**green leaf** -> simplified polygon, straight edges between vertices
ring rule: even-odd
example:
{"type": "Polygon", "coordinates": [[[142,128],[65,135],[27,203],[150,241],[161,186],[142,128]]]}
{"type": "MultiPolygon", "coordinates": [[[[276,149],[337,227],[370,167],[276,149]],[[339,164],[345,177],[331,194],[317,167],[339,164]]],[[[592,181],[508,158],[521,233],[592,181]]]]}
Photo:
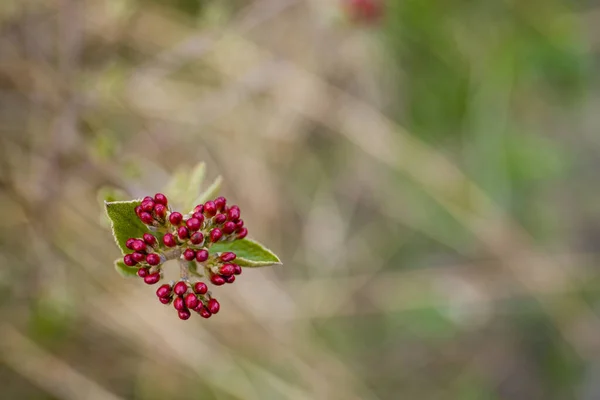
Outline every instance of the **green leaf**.
{"type": "Polygon", "coordinates": [[[135,207],[141,204],[141,200],[133,200],[131,201],[125,201],[105,202],[105,207],[107,215],[111,222],[111,226],[114,239],[124,255],[129,252],[125,245],[128,238],[141,238],[143,234],[149,232],[146,226],[140,221],[135,212],[135,207]]]}
{"type": "Polygon", "coordinates": [[[243,239],[230,242],[219,242],[212,245],[210,249],[210,253],[218,253],[230,251],[236,253],[237,256],[234,262],[241,266],[250,267],[261,267],[275,265],[282,265],[281,261],[278,256],[261,244],[260,243],[250,239],[243,239]]]}
{"type": "Polygon", "coordinates": [[[134,267],[130,267],[126,265],[125,264],[122,259],[117,259],[114,263],[115,268],[118,273],[124,277],[136,277],[137,275],[138,268],[134,267]]]}
{"type": "Polygon", "coordinates": [[[198,204],[205,203],[206,201],[214,199],[220,191],[223,179],[221,176],[218,176],[208,188],[195,199],[190,207],[191,208],[198,204]]]}

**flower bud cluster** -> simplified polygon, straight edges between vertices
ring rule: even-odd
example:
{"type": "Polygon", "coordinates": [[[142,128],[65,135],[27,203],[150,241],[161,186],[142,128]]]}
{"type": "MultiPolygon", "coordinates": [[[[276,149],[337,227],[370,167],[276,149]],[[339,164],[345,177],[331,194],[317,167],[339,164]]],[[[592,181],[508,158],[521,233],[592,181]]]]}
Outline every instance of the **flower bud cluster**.
{"type": "Polygon", "coordinates": [[[149,233],[145,233],[142,238],[131,238],[126,241],[126,248],[132,251],[124,256],[123,261],[128,267],[138,267],[137,274],[146,284],[153,285],[161,281],[165,261],[177,259],[180,265],[181,281],[161,285],[155,293],[162,304],[173,304],[181,320],[189,320],[192,310],[205,319],[219,311],[221,305],[212,295],[205,283],[194,278],[206,277],[213,285],[218,286],[233,282],[242,272],[242,268],[235,262],[237,255],[233,252],[211,253],[210,248],[214,243],[242,239],[249,233],[241,218],[240,209],[237,205],[227,206],[226,198],[220,197],[196,206],[191,213],[185,215],[172,210],[165,195],[158,192],[154,197],[146,196],[135,210],[136,216],[149,228],[149,233]]]}

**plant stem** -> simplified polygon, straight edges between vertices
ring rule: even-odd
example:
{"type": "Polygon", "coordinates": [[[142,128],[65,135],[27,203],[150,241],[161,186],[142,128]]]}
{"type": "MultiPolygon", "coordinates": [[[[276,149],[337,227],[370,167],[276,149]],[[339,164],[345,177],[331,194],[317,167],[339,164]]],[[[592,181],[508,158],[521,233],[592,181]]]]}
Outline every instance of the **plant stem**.
{"type": "Polygon", "coordinates": [[[179,259],[180,271],[180,275],[182,280],[188,280],[189,278],[189,272],[188,261],[181,259],[179,259]]]}

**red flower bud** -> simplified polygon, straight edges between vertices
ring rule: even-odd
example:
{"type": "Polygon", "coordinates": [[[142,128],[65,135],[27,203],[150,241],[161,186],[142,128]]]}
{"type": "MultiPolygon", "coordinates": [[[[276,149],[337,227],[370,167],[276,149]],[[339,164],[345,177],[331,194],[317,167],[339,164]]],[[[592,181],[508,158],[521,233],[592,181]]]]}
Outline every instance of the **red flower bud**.
{"type": "Polygon", "coordinates": [[[178,313],[178,317],[182,320],[186,320],[190,318],[191,314],[189,310],[179,310],[178,313]]]}
{"type": "Polygon", "coordinates": [[[233,264],[225,264],[221,266],[219,270],[222,275],[229,276],[234,274],[235,270],[235,268],[233,264]]]}
{"type": "Polygon", "coordinates": [[[240,210],[238,206],[231,206],[228,211],[227,216],[228,216],[228,220],[235,222],[240,219],[240,210]]]}
{"type": "Polygon", "coordinates": [[[201,227],[201,223],[199,219],[195,218],[191,218],[186,221],[186,225],[190,231],[194,231],[192,232],[198,231],[201,227]]]}
{"type": "Polygon", "coordinates": [[[145,283],[150,285],[158,283],[161,278],[160,274],[159,272],[155,272],[144,277],[144,281],[145,283]]]}
{"type": "Polygon", "coordinates": [[[246,228],[242,228],[237,235],[238,240],[239,239],[242,239],[246,237],[248,233],[248,230],[246,228]]]}
{"type": "Polygon", "coordinates": [[[158,194],[155,194],[154,199],[155,202],[162,205],[167,206],[168,202],[167,198],[164,194],[160,193],[156,193],[158,194]]]}
{"type": "Polygon", "coordinates": [[[232,252],[225,252],[220,255],[220,260],[224,262],[228,262],[232,261],[236,258],[236,254],[232,252]]]}
{"type": "Polygon", "coordinates": [[[176,297],[173,302],[173,305],[175,309],[180,311],[186,309],[185,303],[182,297],[176,297]]]}
{"type": "Polygon", "coordinates": [[[176,283],[174,287],[174,293],[179,296],[180,296],[186,293],[188,289],[188,287],[186,283],[182,281],[180,281],[176,283]]]}
{"type": "Polygon", "coordinates": [[[174,236],[170,233],[168,233],[164,235],[163,239],[163,243],[168,247],[174,247],[178,244],[177,243],[174,236]]]}
{"type": "Polygon", "coordinates": [[[144,241],[147,245],[152,246],[154,246],[156,243],[156,238],[152,235],[148,233],[145,233],[143,236],[144,241]]]}
{"type": "Polygon", "coordinates": [[[219,302],[215,299],[211,299],[208,301],[207,308],[211,314],[215,314],[219,312],[220,308],[220,306],[219,302]]]}
{"type": "Polygon", "coordinates": [[[150,213],[154,210],[154,206],[155,204],[153,200],[146,200],[141,203],[141,207],[143,211],[150,213]]]}
{"type": "Polygon", "coordinates": [[[206,318],[210,318],[212,314],[208,310],[206,307],[202,307],[196,310],[201,317],[206,318]]]}
{"type": "Polygon", "coordinates": [[[177,212],[170,213],[169,220],[171,224],[176,226],[179,225],[182,221],[183,217],[181,213],[177,212]]]}
{"type": "Polygon", "coordinates": [[[146,257],[143,253],[135,252],[131,254],[132,258],[136,261],[136,263],[144,262],[146,257]]]}
{"type": "Polygon", "coordinates": [[[212,283],[217,286],[221,286],[221,285],[225,284],[225,282],[224,278],[220,275],[212,275],[211,278],[210,277],[212,283]]]}
{"type": "Polygon", "coordinates": [[[223,233],[228,234],[229,234],[233,233],[236,229],[236,224],[230,220],[223,225],[223,233]]]}
{"type": "Polygon", "coordinates": [[[128,254],[123,257],[123,261],[126,266],[130,266],[131,267],[136,265],[137,263],[133,258],[131,254],[128,254]]]}
{"type": "Polygon", "coordinates": [[[215,215],[217,210],[214,202],[212,201],[207,201],[204,205],[204,213],[209,216],[211,217],[215,215]]]}
{"type": "Polygon", "coordinates": [[[156,293],[157,297],[161,298],[165,298],[170,296],[171,294],[171,290],[172,290],[171,286],[167,284],[163,284],[157,289],[156,293]]]}
{"type": "Polygon", "coordinates": [[[207,250],[203,249],[201,250],[199,250],[196,254],[196,261],[200,262],[204,262],[205,261],[209,258],[209,254],[207,250]]]}
{"type": "Polygon", "coordinates": [[[223,197],[219,197],[214,200],[214,204],[215,204],[217,210],[220,211],[224,209],[226,205],[226,199],[223,197]]]}
{"type": "Polygon", "coordinates": [[[177,229],[177,233],[180,240],[184,240],[188,238],[189,236],[189,232],[187,228],[188,227],[182,226],[177,229]]]}
{"type": "Polygon", "coordinates": [[[185,260],[190,261],[194,260],[194,259],[196,255],[195,251],[192,249],[188,248],[183,252],[183,256],[185,260]]]}
{"type": "Polygon", "coordinates": [[[193,309],[197,307],[200,302],[194,293],[190,293],[185,296],[185,303],[188,308],[193,309]]]}
{"type": "Polygon", "coordinates": [[[139,216],[140,220],[145,224],[148,225],[152,225],[152,224],[154,220],[151,214],[147,212],[143,211],[142,211],[139,216]]]}
{"type": "Polygon", "coordinates": [[[201,244],[204,240],[204,235],[201,233],[203,232],[195,232],[191,235],[190,240],[190,242],[195,245],[197,245],[201,244]]]}
{"type": "Polygon", "coordinates": [[[155,266],[160,264],[161,262],[161,258],[158,254],[154,253],[153,253],[146,255],[146,262],[150,265],[155,266]]]}
{"type": "Polygon", "coordinates": [[[139,277],[144,278],[149,275],[149,269],[147,268],[140,268],[139,270],[138,268],[137,274],[139,277]]]}
{"type": "Polygon", "coordinates": [[[211,230],[210,235],[210,239],[213,243],[218,241],[223,235],[222,231],[218,228],[215,228],[211,230]]]}
{"type": "Polygon", "coordinates": [[[208,289],[207,285],[203,282],[196,282],[194,286],[194,292],[198,294],[203,295],[207,293],[208,289]]]}
{"type": "Polygon", "coordinates": [[[154,211],[157,216],[161,219],[164,219],[166,215],[167,211],[167,207],[164,205],[160,204],[156,204],[154,208],[154,211]]]}

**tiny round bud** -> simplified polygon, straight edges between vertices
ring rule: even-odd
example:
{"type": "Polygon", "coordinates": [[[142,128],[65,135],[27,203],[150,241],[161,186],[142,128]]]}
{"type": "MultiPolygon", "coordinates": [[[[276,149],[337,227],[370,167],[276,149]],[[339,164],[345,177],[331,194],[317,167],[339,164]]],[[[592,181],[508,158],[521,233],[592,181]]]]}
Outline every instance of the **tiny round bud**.
{"type": "Polygon", "coordinates": [[[134,209],[135,212],[138,217],[140,217],[141,212],[143,211],[141,206],[136,206],[134,209]]]}
{"type": "Polygon", "coordinates": [[[200,204],[196,206],[193,211],[195,212],[193,213],[203,213],[204,209],[204,205],[200,204]]]}
{"type": "Polygon", "coordinates": [[[185,296],[185,303],[188,308],[193,309],[197,307],[200,302],[196,295],[192,293],[190,293],[185,296]]]}
{"type": "Polygon", "coordinates": [[[227,213],[228,217],[228,220],[235,222],[240,218],[240,210],[238,206],[231,206],[228,211],[227,213]]]}
{"type": "Polygon", "coordinates": [[[215,228],[211,230],[210,235],[210,239],[213,243],[218,241],[223,235],[222,231],[218,228],[215,228]]]}
{"type": "Polygon", "coordinates": [[[234,274],[236,275],[240,275],[242,273],[242,269],[241,266],[237,265],[238,264],[233,264],[234,266],[234,274]]]}
{"type": "Polygon", "coordinates": [[[207,308],[211,314],[215,314],[219,312],[220,308],[220,306],[219,302],[215,299],[211,299],[208,301],[207,308]]]}
{"type": "Polygon", "coordinates": [[[179,310],[178,313],[178,317],[182,320],[186,320],[190,318],[191,314],[189,310],[179,310]]]}
{"type": "Polygon", "coordinates": [[[200,222],[201,225],[203,223],[205,219],[204,214],[203,214],[199,212],[194,212],[192,216],[192,217],[198,219],[200,222]]]}
{"type": "Polygon", "coordinates": [[[168,203],[167,197],[164,194],[160,193],[156,193],[154,197],[154,201],[159,204],[166,206],[168,203]]]}
{"type": "Polygon", "coordinates": [[[186,225],[190,231],[198,231],[201,227],[201,223],[199,219],[195,218],[191,218],[186,221],[186,225]]]}
{"type": "Polygon", "coordinates": [[[210,312],[206,307],[202,307],[197,310],[196,310],[201,317],[206,318],[210,318],[212,314],[210,312]]]}
{"type": "Polygon", "coordinates": [[[239,219],[236,223],[236,230],[240,230],[244,225],[244,221],[241,219],[239,219]]]}
{"type": "Polygon", "coordinates": [[[152,235],[148,233],[143,234],[143,238],[144,242],[148,245],[153,246],[156,244],[156,238],[152,235]]]}
{"type": "Polygon", "coordinates": [[[164,235],[163,239],[163,243],[168,247],[174,247],[177,245],[176,241],[174,237],[171,233],[168,233],[164,235]]]}
{"type": "Polygon", "coordinates": [[[176,283],[174,287],[174,293],[179,296],[180,296],[186,293],[188,289],[188,287],[186,283],[182,281],[180,281],[176,283]]]}
{"type": "Polygon", "coordinates": [[[154,253],[153,253],[146,255],[146,261],[148,264],[153,266],[158,265],[161,263],[161,258],[158,254],[154,253]]]}
{"type": "Polygon", "coordinates": [[[236,258],[236,254],[232,252],[225,252],[220,255],[220,260],[224,262],[228,262],[232,261],[236,258]]]}
{"type": "Polygon", "coordinates": [[[196,255],[195,251],[192,249],[188,248],[183,252],[183,256],[185,260],[189,261],[193,261],[196,255]]]}
{"type": "Polygon", "coordinates": [[[144,277],[144,281],[145,283],[150,285],[158,283],[161,278],[160,274],[159,272],[155,272],[144,277]]]}
{"type": "Polygon", "coordinates": [[[146,244],[141,240],[137,239],[133,242],[132,246],[134,251],[138,252],[142,252],[146,250],[146,244]]]}
{"type": "Polygon", "coordinates": [[[131,254],[132,258],[136,261],[136,263],[144,262],[146,257],[143,253],[137,252],[135,252],[131,254]]]}
{"type": "Polygon", "coordinates": [[[220,275],[212,275],[210,279],[211,279],[211,281],[214,285],[219,286],[223,285],[225,282],[224,278],[220,275]]]}
{"type": "Polygon", "coordinates": [[[149,275],[149,269],[147,268],[140,268],[139,270],[138,268],[137,274],[139,277],[144,278],[149,275]]]}
{"type": "Polygon", "coordinates": [[[234,274],[235,270],[235,268],[233,264],[225,264],[221,266],[219,270],[222,275],[229,276],[234,274]]]}
{"type": "Polygon", "coordinates": [[[223,225],[223,229],[222,229],[225,234],[229,234],[233,233],[236,229],[236,224],[230,220],[223,225]]]}
{"type": "Polygon", "coordinates": [[[138,239],[132,238],[128,238],[126,242],[126,247],[129,249],[133,250],[133,243],[138,239]]]}
{"type": "Polygon", "coordinates": [[[170,223],[174,225],[179,225],[182,221],[183,217],[181,213],[177,212],[174,212],[170,214],[169,219],[170,223]]]}
{"type": "Polygon", "coordinates": [[[187,227],[183,226],[182,226],[177,229],[177,233],[180,240],[184,240],[188,238],[189,234],[187,227]]]}
{"type": "Polygon", "coordinates": [[[203,249],[201,250],[199,250],[196,254],[196,261],[200,262],[204,262],[205,261],[209,258],[209,254],[207,250],[203,249]]]}
{"type": "Polygon", "coordinates": [[[140,219],[143,223],[147,225],[151,225],[153,222],[153,218],[151,214],[147,212],[143,211],[142,211],[139,216],[140,219]]]}
{"type": "Polygon", "coordinates": [[[201,244],[204,240],[204,235],[201,233],[203,232],[195,232],[191,235],[190,239],[191,243],[195,245],[197,245],[201,244]]]}
{"type": "Polygon", "coordinates": [[[185,303],[182,297],[176,297],[173,302],[173,305],[176,310],[182,310],[186,309],[185,303]]]}
{"type": "Polygon", "coordinates": [[[128,254],[123,257],[123,262],[124,262],[126,266],[135,266],[137,263],[133,258],[131,254],[128,254]]]}
{"type": "Polygon", "coordinates": [[[154,208],[154,211],[159,218],[164,219],[166,216],[167,211],[167,207],[164,205],[160,204],[156,204],[154,208]]]}
{"type": "Polygon", "coordinates": [[[214,203],[216,207],[219,211],[224,209],[226,205],[226,200],[223,196],[216,198],[214,201],[214,203]]]}
{"type": "Polygon", "coordinates": [[[157,297],[162,298],[168,298],[171,294],[171,290],[172,290],[171,286],[167,284],[163,284],[157,289],[156,293],[157,297]]]}
{"type": "Polygon", "coordinates": [[[222,224],[227,220],[227,216],[224,214],[217,214],[214,218],[214,222],[217,224],[222,224]]]}
{"type": "Polygon", "coordinates": [[[146,200],[141,203],[142,210],[146,212],[150,213],[154,210],[154,206],[155,204],[153,200],[146,200]]]}
{"type": "Polygon", "coordinates": [[[230,284],[234,282],[236,278],[235,279],[235,275],[229,275],[225,277],[224,278],[226,283],[230,284]]]}
{"type": "Polygon", "coordinates": [[[204,213],[209,216],[211,216],[211,217],[215,215],[217,210],[214,202],[212,201],[207,201],[204,205],[204,213]]]}
{"type": "Polygon", "coordinates": [[[248,233],[248,230],[245,228],[243,228],[238,232],[237,237],[238,239],[242,239],[246,237],[248,233]]]}
{"type": "Polygon", "coordinates": [[[194,292],[198,294],[203,295],[207,293],[208,289],[207,285],[203,282],[196,282],[194,285],[194,292]]]}
{"type": "Polygon", "coordinates": [[[168,304],[172,301],[172,297],[160,297],[159,300],[162,304],[168,304]]]}

